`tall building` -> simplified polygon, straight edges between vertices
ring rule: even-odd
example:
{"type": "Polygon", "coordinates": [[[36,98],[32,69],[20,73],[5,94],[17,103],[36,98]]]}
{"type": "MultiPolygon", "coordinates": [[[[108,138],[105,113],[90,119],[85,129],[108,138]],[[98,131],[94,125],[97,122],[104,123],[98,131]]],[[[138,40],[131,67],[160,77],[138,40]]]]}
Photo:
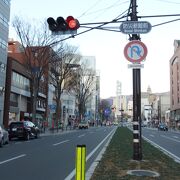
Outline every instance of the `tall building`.
{"type": "Polygon", "coordinates": [[[171,116],[171,120],[173,120],[175,124],[176,125],[180,124],[180,40],[175,40],[174,43],[174,53],[171,59],[170,60],[170,102],[171,116]]]}
{"type": "Polygon", "coordinates": [[[122,85],[120,81],[117,81],[116,84],[116,101],[115,108],[116,106],[115,116],[117,117],[121,115],[121,99],[122,85]]]}
{"type": "Polygon", "coordinates": [[[96,109],[95,107],[96,111],[95,117],[97,117],[95,119],[99,121],[100,119],[99,109],[100,101],[100,73],[98,70],[96,73],[96,109]]]}
{"type": "Polygon", "coordinates": [[[6,73],[7,55],[7,49],[9,29],[10,10],[10,0],[0,0],[0,124],[3,124],[3,120],[4,104],[4,97],[5,85],[6,73]]]}

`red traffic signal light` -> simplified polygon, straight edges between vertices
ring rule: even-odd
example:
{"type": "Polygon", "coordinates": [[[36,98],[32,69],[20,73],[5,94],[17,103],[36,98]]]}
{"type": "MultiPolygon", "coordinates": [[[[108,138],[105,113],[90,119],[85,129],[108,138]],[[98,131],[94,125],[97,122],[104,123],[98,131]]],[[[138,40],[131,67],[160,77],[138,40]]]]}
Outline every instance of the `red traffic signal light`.
{"type": "Polygon", "coordinates": [[[77,30],[80,26],[79,22],[76,18],[75,20],[73,16],[68,16],[66,20],[66,22],[68,26],[69,29],[72,30],[77,30]]]}

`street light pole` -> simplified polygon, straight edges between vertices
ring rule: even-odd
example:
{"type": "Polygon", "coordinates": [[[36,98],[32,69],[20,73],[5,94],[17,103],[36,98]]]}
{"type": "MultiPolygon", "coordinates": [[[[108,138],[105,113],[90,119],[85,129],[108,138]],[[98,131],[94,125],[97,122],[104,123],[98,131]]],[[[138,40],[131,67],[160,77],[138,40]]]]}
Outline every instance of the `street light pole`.
{"type": "MultiPolygon", "coordinates": [[[[141,73],[140,69],[133,69],[133,159],[136,160],[142,160],[142,155],[141,138],[141,73]]],[[[138,21],[137,12],[137,5],[136,0],[132,0],[132,8],[131,21],[138,21]]],[[[139,36],[136,34],[132,34],[132,36],[130,40],[139,40],[139,36]]]]}

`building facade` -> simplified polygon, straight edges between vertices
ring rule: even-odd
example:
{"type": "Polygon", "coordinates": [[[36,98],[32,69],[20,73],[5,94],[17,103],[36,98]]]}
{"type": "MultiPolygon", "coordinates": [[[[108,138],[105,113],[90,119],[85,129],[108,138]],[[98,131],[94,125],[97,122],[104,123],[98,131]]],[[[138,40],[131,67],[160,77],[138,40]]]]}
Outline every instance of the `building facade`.
{"type": "Polygon", "coordinates": [[[170,107],[171,113],[170,118],[172,122],[173,126],[180,127],[180,40],[174,40],[174,53],[171,59],[170,60],[170,107]]]}
{"type": "Polygon", "coordinates": [[[6,111],[4,111],[4,126],[8,128],[8,124],[12,121],[17,121],[25,119],[30,113],[30,78],[26,70],[23,65],[16,60],[10,57],[9,56],[7,61],[6,80],[6,84],[5,97],[4,106],[6,107],[6,111]]]}
{"type": "Polygon", "coordinates": [[[3,124],[3,120],[4,104],[4,97],[5,85],[6,73],[7,55],[7,49],[9,29],[10,10],[10,0],[0,0],[0,124],[3,124]]]}

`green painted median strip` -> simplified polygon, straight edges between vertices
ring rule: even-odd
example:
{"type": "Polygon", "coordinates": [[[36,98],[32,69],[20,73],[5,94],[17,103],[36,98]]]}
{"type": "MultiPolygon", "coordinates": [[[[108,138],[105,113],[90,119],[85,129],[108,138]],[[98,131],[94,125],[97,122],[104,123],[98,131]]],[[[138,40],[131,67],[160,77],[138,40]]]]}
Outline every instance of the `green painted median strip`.
{"type": "Polygon", "coordinates": [[[101,160],[95,170],[91,180],[118,180],[123,179],[131,180],[148,179],[152,179],[152,177],[145,177],[147,176],[142,177],[134,176],[127,173],[130,170],[141,170],[139,169],[156,172],[160,175],[158,178],[163,180],[166,179],[180,180],[180,164],[176,162],[171,158],[149,143],[142,139],[142,145],[143,161],[135,161],[132,159],[133,149],[133,140],[132,131],[125,127],[119,127],[114,135],[101,160]]]}

